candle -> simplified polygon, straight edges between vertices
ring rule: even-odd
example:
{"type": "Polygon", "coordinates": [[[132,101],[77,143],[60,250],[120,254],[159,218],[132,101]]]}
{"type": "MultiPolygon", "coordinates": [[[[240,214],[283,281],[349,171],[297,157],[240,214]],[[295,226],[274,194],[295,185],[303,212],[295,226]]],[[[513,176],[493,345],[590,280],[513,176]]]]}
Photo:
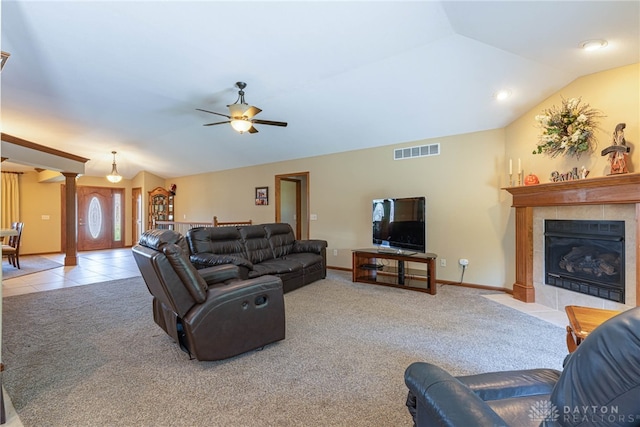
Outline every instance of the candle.
{"type": "Polygon", "coordinates": [[[510,159],[509,162],[509,174],[512,174],[512,159],[510,159]]]}
{"type": "Polygon", "coordinates": [[[518,162],[518,173],[521,173],[522,171],[521,163],[521,159],[519,157],[518,162]]]}

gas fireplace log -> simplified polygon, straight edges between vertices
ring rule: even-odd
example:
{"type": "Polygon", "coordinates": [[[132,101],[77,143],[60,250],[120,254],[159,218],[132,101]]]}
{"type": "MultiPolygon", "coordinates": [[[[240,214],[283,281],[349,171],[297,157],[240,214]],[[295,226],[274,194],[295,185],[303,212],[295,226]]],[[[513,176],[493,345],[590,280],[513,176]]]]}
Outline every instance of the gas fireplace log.
{"type": "Polygon", "coordinates": [[[597,248],[586,246],[574,247],[569,253],[562,257],[559,263],[559,267],[571,273],[580,273],[598,276],[607,275],[611,276],[618,273],[620,265],[620,260],[619,256],[613,253],[609,253],[599,254],[597,248]]]}

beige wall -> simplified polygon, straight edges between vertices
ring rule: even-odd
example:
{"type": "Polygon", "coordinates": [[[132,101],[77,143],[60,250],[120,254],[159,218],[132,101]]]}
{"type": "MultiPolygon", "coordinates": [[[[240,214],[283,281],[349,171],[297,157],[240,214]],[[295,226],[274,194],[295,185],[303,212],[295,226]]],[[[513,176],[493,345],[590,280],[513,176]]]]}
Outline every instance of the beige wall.
{"type": "MultiPolygon", "coordinates": [[[[573,82],[505,128],[450,137],[416,141],[382,147],[183,177],[169,180],[143,173],[124,184],[129,202],[131,187],[143,187],[143,196],[157,186],[177,185],[175,214],[177,221],[210,221],[215,214],[222,220],[252,220],[256,223],[275,221],[274,175],[310,172],[310,214],[316,214],[318,219],[310,222],[310,237],[329,241],[328,262],[330,266],[351,268],[351,249],[371,246],[371,202],[373,198],[423,195],[427,197],[427,249],[448,261],[443,269],[438,261],[437,279],[459,281],[462,271],[458,264],[458,258],[467,258],[470,262],[464,277],[466,283],[511,288],[514,278],[514,215],[509,194],[500,188],[507,185],[508,158],[521,159],[526,173],[533,172],[545,183],[553,170],[565,171],[584,165],[591,170],[591,177],[607,174],[608,162],[598,153],[610,143],[610,135],[617,123],[627,122],[626,139],[633,148],[631,155],[632,168],[640,172],[640,155],[635,148],[639,142],[639,68],[638,64],[583,77],[573,82]],[[533,155],[539,131],[535,126],[534,116],[544,109],[559,103],[561,98],[579,97],[604,113],[597,152],[578,161],[570,159],[550,159],[543,155],[533,155]],[[393,161],[393,148],[441,143],[441,156],[393,161]],[[257,186],[269,186],[270,202],[268,206],[255,206],[254,193],[257,186]]],[[[25,198],[32,207],[45,200],[52,224],[59,209],[59,187],[51,184],[25,185],[25,198]]],[[[33,242],[47,235],[54,242],[49,247],[59,250],[59,232],[53,227],[30,225],[44,233],[28,243],[34,252],[47,252],[33,242]]],[[[130,245],[130,224],[131,206],[127,207],[127,241],[130,245]]],[[[37,224],[44,207],[30,213],[37,224]]],[[[107,186],[106,179],[94,178],[100,185],[107,186]]],[[[95,182],[83,177],[79,183],[95,182]]]]}
{"type": "Polygon", "coordinates": [[[21,254],[61,252],[61,228],[62,224],[61,211],[62,190],[60,182],[50,183],[40,183],[38,173],[34,171],[23,173],[19,178],[21,195],[20,202],[20,221],[25,223],[21,240],[21,254]]]}
{"type": "MultiPolygon", "coordinates": [[[[639,125],[640,115],[639,111],[640,97],[640,64],[632,65],[586,76],[576,80],[550,97],[506,127],[506,158],[521,158],[523,167],[527,173],[534,173],[539,177],[541,182],[549,182],[549,175],[554,171],[566,172],[575,167],[585,166],[590,172],[590,177],[609,174],[609,164],[606,156],[600,156],[601,150],[611,145],[614,128],[619,123],[626,123],[625,136],[628,144],[632,147],[630,172],[640,172],[640,134],[639,125]],[[606,116],[599,120],[600,129],[597,134],[598,145],[595,152],[590,155],[583,155],[580,159],[560,157],[553,159],[545,155],[533,154],[540,131],[535,125],[534,117],[545,109],[560,105],[562,97],[566,99],[581,97],[583,102],[600,111],[606,116]]],[[[508,172],[508,165],[503,165],[504,177],[508,172]]]]}
{"type": "Polygon", "coordinates": [[[220,219],[233,220],[251,219],[256,223],[275,221],[274,195],[274,175],[308,171],[310,175],[310,213],[317,215],[317,220],[310,222],[310,237],[329,241],[328,265],[346,268],[351,268],[351,249],[371,247],[371,203],[373,198],[425,195],[427,199],[427,238],[428,250],[447,260],[447,267],[438,269],[438,277],[445,280],[459,280],[461,271],[457,263],[458,258],[468,258],[471,263],[464,280],[503,287],[505,270],[502,237],[505,231],[503,224],[510,210],[500,202],[499,183],[495,171],[504,161],[504,130],[495,130],[426,141],[419,141],[382,147],[191,176],[172,180],[178,187],[176,199],[176,216],[179,221],[202,221],[217,215],[220,219]],[[440,142],[442,155],[393,161],[393,149],[423,144],[430,142],[440,142]],[[269,185],[271,198],[269,206],[254,206],[254,187],[269,185]],[[338,256],[333,256],[333,249],[338,249],[338,256]]]}
{"type": "MultiPolygon", "coordinates": [[[[590,172],[589,177],[600,177],[609,174],[609,165],[607,156],[600,156],[601,150],[611,145],[614,128],[619,123],[626,123],[625,138],[631,148],[629,168],[631,172],[640,173],[640,64],[634,64],[579,78],[535,107],[505,128],[506,141],[505,146],[505,159],[514,158],[514,167],[520,157],[525,174],[533,173],[538,176],[542,183],[550,181],[549,177],[553,171],[565,173],[576,167],[580,168],[584,165],[590,172]],[[568,99],[581,96],[582,101],[606,115],[599,122],[600,129],[597,134],[597,147],[594,153],[583,155],[580,159],[560,157],[553,159],[545,155],[532,153],[536,147],[540,130],[536,126],[534,117],[545,109],[560,105],[562,98],[568,99]]],[[[507,253],[508,276],[511,284],[515,277],[515,257],[511,249],[507,253]]],[[[508,220],[506,241],[514,241],[515,213],[512,209],[508,220]]],[[[508,162],[501,167],[501,179],[505,186],[507,182],[508,162]]],[[[511,203],[511,197],[505,196],[505,203],[511,203]]]]}

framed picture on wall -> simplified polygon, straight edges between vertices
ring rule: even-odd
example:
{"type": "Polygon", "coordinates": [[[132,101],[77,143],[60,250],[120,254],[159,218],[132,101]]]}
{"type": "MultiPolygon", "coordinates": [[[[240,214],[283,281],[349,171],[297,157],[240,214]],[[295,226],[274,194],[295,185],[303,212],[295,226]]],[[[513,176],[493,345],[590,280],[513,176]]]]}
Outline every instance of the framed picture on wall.
{"type": "Polygon", "coordinates": [[[255,190],[255,205],[268,205],[268,187],[256,187],[255,190]]]}

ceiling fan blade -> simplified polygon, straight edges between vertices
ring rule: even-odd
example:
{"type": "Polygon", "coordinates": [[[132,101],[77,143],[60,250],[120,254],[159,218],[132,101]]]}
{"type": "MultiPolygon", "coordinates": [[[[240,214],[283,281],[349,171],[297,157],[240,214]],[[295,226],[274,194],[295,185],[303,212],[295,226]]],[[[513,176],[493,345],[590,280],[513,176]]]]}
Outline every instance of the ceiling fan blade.
{"type": "Polygon", "coordinates": [[[222,116],[227,118],[231,118],[230,116],[223,114],[215,112],[202,109],[196,108],[196,110],[209,113],[212,114],[222,116]]]}
{"type": "Polygon", "coordinates": [[[231,122],[229,121],[224,121],[222,122],[218,122],[205,124],[202,126],[210,126],[222,124],[227,124],[231,122]]]}
{"type": "Polygon", "coordinates": [[[248,117],[246,118],[251,118],[253,117],[262,111],[262,110],[254,106],[250,106],[244,113],[244,116],[248,117]]]}
{"type": "Polygon", "coordinates": [[[258,133],[258,130],[253,126],[247,131],[250,133],[258,133]]]}
{"type": "Polygon", "coordinates": [[[277,126],[286,127],[287,125],[287,123],[285,122],[271,121],[266,120],[262,120],[256,119],[257,120],[252,120],[252,123],[260,124],[277,126]]]}

